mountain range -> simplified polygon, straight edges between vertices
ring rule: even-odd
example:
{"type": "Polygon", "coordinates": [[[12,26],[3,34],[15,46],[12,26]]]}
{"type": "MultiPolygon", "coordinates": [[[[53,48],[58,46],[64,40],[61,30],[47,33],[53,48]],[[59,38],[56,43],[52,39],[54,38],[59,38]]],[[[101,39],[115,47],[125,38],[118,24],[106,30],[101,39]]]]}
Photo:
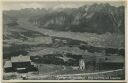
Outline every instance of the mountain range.
{"type": "Polygon", "coordinates": [[[96,3],[92,5],[85,5],[78,8],[67,8],[49,9],[44,9],[46,8],[38,9],[29,8],[18,10],[14,10],[6,11],[4,12],[4,16],[8,16],[18,18],[26,18],[26,16],[29,20],[31,22],[37,25],[38,27],[43,28],[55,30],[60,31],[64,31],[81,32],[86,32],[102,34],[107,32],[114,33],[124,33],[124,13],[124,6],[114,7],[116,6],[111,6],[111,5],[107,3],[103,4],[96,4],[96,3]]]}
{"type": "Polygon", "coordinates": [[[21,44],[19,45],[26,44],[31,44],[33,45],[43,43],[39,41],[40,42],[29,41],[30,39],[39,40],[35,38],[49,37],[48,38],[53,36],[58,37],[67,38],[76,40],[83,41],[87,43],[92,46],[105,47],[125,48],[124,47],[124,31],[125,27],[124,20],[125,7],[123,6],[116,7],[111,5],[107,3],[103,4],[101,4],[85,5],[78,8],[67,8],[49,9],[42,8],[42,9],[37,8],[37,9],[32,8],[28,8],[17,10],[13,10],[3,11],[3,30],[4,46],[7,47],[12,46],[15,44],[21,44]]]}

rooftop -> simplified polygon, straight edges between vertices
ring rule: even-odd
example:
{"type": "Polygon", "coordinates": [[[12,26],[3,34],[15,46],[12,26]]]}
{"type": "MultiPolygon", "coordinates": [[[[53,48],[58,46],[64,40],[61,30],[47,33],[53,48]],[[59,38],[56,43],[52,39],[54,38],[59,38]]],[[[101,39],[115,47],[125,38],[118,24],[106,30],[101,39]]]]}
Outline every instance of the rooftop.
{"type": "Polygon", "coordinates": [[[16,57],[11,57],[11,62],[26,62],[31,61],[30,58],[30,56],[26,56],[20,55],[16,57]]]}
{"type": "Polygon", "coordinates": [[[11,67],[12,67],[12,65],[11,61],[6,61],[4,67],[4,68],[11,67]]]}

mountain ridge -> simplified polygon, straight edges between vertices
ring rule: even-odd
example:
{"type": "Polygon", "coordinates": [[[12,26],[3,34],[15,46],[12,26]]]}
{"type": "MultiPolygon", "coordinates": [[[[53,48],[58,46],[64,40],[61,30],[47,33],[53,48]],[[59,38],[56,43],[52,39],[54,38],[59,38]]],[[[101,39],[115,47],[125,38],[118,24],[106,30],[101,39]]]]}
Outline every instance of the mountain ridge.
{"type": "MultiPolygon", "coordinates": [[[[28,19],[28,21],[30,25],[34,25],[32,29],[35,30],[34,26],[38,27],[38,31],[36,31],[36,32],[40,31],[45,32],[43,33],[49,34],[53,36],[66,37],[82,41],[83,39],[86,43],[86,41],[90,44],[94,46],[102,45],[106,47],[107,46],[112,46],[113,48],[113,45],[117,47],[119,43],[119,46],[124,47],[124,8],[123,6],[117,7],[112,6],[108,4],[92,4],[94,5],[87,6],[85,5],[78,8],[70,8],[60,9],[58,12],[57,10],[53,11],[42,9],[36,9],[38,10],[31,8],[32,9],[27,8],[27,9],[9,11],[3,12],[4,24],[4,36],[6,36],[5,39],[11,39],[11,43],[13,40],[13,43],[26,41],[25,40],[21,41],[18,41],[23,39],[21,38],[14,40],[16,38],[18,37],[13,38],[17,33],[17,36],[25,38],[21,35],[23,31],[26,33],[34,34],[35,32],[33,32],[31,30],[22,30],[24,26],[24,24],[22,24],[25,19],[28,19]],[[20,19],[23,19],[22,22],[18,23],[19,18],[20,19]],[[116,22],[115,24],[113,17],[111,16],[114,16],[116,22]],[[46,33],[47,31],[51,31],[53,33],[46,33]],[[76,33],[76,35],[72,35],[72,34],[76,33]],[[112,13],[114,14],[110,15],[112,11],[112,13]],[[119,42],[115,42],[116,39],[116,41],[120,41],[119,42]],[[114,42],[117,44],[113,44],[114,42]],[[75,36],[77,37],[72,37],[75,36]],[[85,38],[88,37],[90,38],[85,38]]],[[[27,25],[25,28],[32,28],[27,25]]],[[[34,36],[29,36],[32,37],[34,36]]]]}

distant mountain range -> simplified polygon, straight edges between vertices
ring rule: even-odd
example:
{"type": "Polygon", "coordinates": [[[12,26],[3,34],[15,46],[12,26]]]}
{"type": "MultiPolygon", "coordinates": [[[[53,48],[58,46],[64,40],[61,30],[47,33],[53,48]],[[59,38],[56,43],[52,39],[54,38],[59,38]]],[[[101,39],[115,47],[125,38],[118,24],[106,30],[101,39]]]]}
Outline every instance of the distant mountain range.
{"type": "Polygon", "coordinates": [[[29,21],[35,24],[41,28],[45,28],[60,31],[64,31],[81,32],[86,32],[102,34],[107,32],[114,33],[124,34],[124,15],[125,11],[124,6],[117,7],[113,6],[109,5],[111,4],[105,3],[107,4],[101,4],[85,5],[81,7],[77,8],[60,8],[53,10],[55,9],[37,9],[29,8],[18,10],[14,10],[6,11],[4,12],[4,16],[7,17],[24,18],[29,18],[29,21]]]}
{"type": "MultiPolygon", "coordinates": [[[[124,49],[125,45],[124,30],[125,29],[124,24],[124,6],[117,7],[109,5],[110,4],[94,4],[92,5],[85,5],[78,8],[65,8],[49,9],[41,8],[43,9],[38,9],[28,8],[17,10],[13,10],[3,11],[3,49],[4,57],[11,56],[19,55],[20,54],[27,55],[29,49],[29,53],[33,52],[33,51],[38,54],[38,51],[47,47],[51,47],[51,49],[54,44],[54,42],[48,45],[44,41],[45,37],[50,43],[54,38],[56,39],[63,40],[67,40],[70,48],[71,48],[70,45],[74,44],[75,45],[84,44],[84,43],[92,47],[113,48],[124,49]]],[[[56,49],[60,50],[60,47],[56,49]]],[[[78,51],[74,51],[78,53],[79,49],[78,51]]]]}
{"type": "MultiPolygon", "coordinates": [[[[32,46],[35,45],[40,45],[40,40],[38,39],[41,37],[52,37],[50,38],[55,37],[70,39],[81,41],[86,43],[91,46],[99,47],[112,48],[124,48],[125,39],[124,36],[124,31],[125,27],[124,20],[124,8],[125,10],[124,6],[117,7],[113,6],[110,5],[106,3],[107,4],[101,4],[85,5],[78,8],[68,8],[48,9],[44,9],[46,8],[38,9],[28,8],[17,10],[12,10],[4,11],[3,14],[3,33],[4,47],[10,47],[18,44],[19,45],[23,45],[24,47],[24,44],[32,46]],[[35,41],[33,40],[38,40],[39,42],[35,41]]],[[[41,42],[42,44],[46,44],[44,43],[41,42]]]]}

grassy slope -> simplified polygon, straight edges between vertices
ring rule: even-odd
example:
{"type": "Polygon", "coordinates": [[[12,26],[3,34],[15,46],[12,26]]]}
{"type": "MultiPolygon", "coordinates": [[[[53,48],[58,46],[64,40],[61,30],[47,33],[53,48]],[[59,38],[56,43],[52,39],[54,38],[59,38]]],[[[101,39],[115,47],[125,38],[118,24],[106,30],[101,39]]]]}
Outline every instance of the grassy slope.
{"type": "Polygon", "coordinates": [[[116,48],[120,48],[124,47],[124,39],[123,37],[125,36],[117,34],[112,33],[114,34],[107,33],[99,35],[94,33],[89,33],[85,32],[85,33],[74,32],[70,32],[56,31],[45,29],[39,28],[28,22],[27,19],[21,18],[23,19],[19,19],[18,22],[20,25],[20,26],[24,26],[22,27],[29,30],[33,30],[35,31],[46,35],[60,37],[69,38],[77,40],[84,41],[93,46],[100,47],[109,47],[116,48]]]}

